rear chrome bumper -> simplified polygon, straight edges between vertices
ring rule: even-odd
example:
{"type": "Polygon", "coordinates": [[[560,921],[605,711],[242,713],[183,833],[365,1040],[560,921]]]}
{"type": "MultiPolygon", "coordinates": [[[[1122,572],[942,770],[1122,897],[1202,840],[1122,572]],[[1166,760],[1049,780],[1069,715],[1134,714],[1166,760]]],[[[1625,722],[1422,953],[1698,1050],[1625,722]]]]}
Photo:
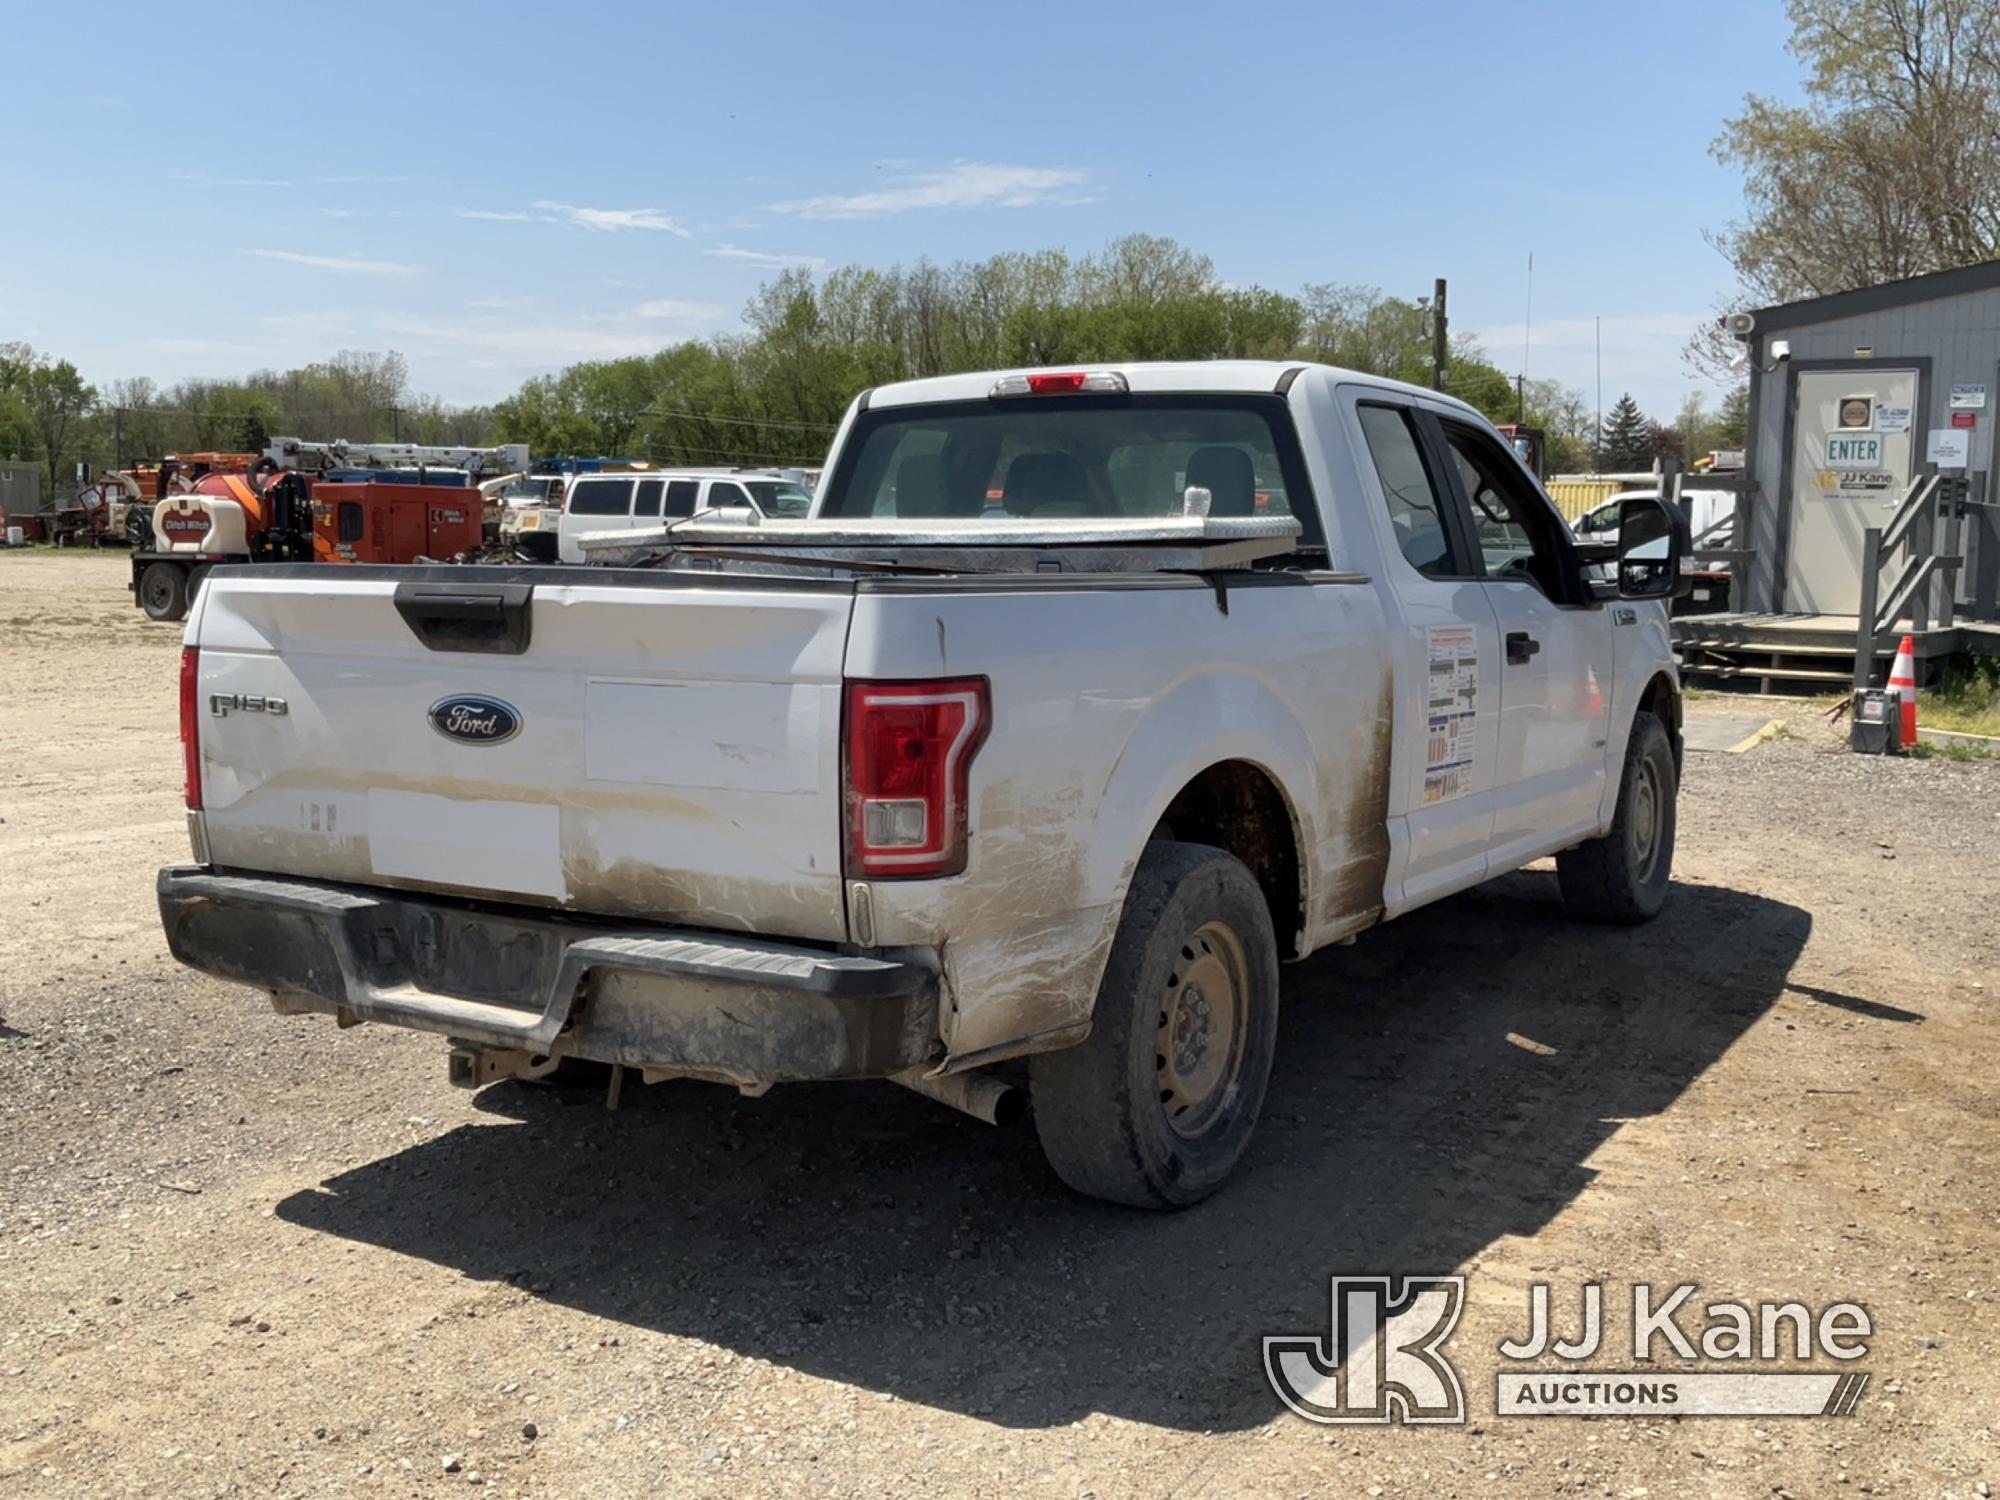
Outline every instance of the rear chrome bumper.
{"type": "Polygon", "coordinates": [[[159,904],[170,949],[179,961],[206,973],[269,991],[281,1007],[436,1032],[465,1043],[579,1057],[738,1082],[880,1077],[927,1065],[940,1058],[937,976],[917,965],[716,933],[596,926],[372,889],[168,866],[158,874],[159,904]]]}

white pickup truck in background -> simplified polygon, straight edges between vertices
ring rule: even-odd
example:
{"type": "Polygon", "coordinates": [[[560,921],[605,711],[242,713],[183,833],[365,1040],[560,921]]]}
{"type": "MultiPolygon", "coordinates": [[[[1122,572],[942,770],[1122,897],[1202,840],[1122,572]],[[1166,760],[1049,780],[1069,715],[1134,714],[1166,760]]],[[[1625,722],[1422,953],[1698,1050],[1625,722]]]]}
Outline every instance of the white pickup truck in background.
{"type": "Polygon", "coordinates": [[[1182,1206],[1216,1189],[1246,1149],[1278,1035],[1279,964],[1551,853],[1566,901],[1583,918],[1635,923],[1665,900],[1673,851],[1681,705],[1663,601],[1679,587],[1686,532],[1654,501],[1629,505],[1616,549],[1583,547],[1487,422],[1447,396],[1320,366],[1235,362],[949,376],[864,392],[843,420],[809,519],[778,529],[684,522],[625,534],[610,566],[559,569],[264,566],[211,572],[187,625],[181,703],[193,863],[160,872],[159,905],[181,961],[269,992],[282,1012],[318,1011],[445,1034],[461,1082],[536,1075],[571,1057],[761,1089],[795,1079],[888,1077],[990,1118],[1019,1098],[990,1065],[1027,1056],[1035,1125],[1054,1169],[1078,1190],[1138,1206],[1182,1206]]]}

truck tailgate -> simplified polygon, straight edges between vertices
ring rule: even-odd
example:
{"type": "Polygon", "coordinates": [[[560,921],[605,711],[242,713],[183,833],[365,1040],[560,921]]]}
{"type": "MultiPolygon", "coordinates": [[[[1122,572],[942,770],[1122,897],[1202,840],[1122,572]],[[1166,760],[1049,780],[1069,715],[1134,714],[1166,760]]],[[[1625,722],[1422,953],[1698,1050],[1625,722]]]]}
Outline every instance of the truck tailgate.
{"type": "Polygon", "coordinates": [[[846,938],[841,880],[840,677],[853,592],[848,585],[564,570],[267,567],[213,572],[188,637],[199,648],[198,717],[208,851],[217,867],[364,884],[464,893],[598,914],[836,941],[846,938]],[[450,598],[496,601],[471,630],[480,649],[438,649],[456,634],[450,598]],[[516,602],[502,623],[495,612],[508,585],[516,602]]]}

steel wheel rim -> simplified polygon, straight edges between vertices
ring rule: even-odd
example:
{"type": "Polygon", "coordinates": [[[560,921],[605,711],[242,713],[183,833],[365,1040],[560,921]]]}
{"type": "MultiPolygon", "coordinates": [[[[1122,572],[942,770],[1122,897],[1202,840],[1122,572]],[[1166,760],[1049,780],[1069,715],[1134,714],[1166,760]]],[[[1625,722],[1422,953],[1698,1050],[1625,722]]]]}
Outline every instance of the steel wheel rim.
{"type": "Polygon", "coordinates": [[[1210,1128],[1232,1098],[1245,1051],[1249,990],[1247,962],[1241,940],[1227,924],[1209,921],[1186,937],[1173,963],[1160,1001],[1155,1063],[1158,1098],[1169,1128],[1183,1138],[1196,1138],[1210,1128]]]}
{"type": "Polygon", "coordinates": [[[172,579],[165,575],[155,575],[151,579],[143,581],[146,602],[155,608],[163,610],[170,605],[172,596],[172,579]]]}
{"type": "Polygon", "coordinates": [[[1650,882],[1659,859],[1664,805],[1658,770],[1649,757],[1639,762],[1628,815],[1628,849],[1641,883],[1650,882]]]}

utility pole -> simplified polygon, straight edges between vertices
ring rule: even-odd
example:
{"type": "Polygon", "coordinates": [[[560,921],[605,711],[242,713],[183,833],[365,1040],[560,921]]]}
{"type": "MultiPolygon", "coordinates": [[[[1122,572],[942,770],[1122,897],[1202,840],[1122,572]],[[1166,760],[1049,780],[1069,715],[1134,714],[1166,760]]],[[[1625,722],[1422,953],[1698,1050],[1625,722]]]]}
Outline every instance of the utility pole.
{"type": "Polygon", "coordinates": [[[1446,278],[1435,279],[1432,303],[1432,340],[1433,388],[1441,392],[1446,389],[1447,381],[1448,355],[1447,288],[1446,278]]]}
{"type": "Polygon", "coordinates": [[[1525,372],[1516,376],[1517,402],[1516,425],[1524,423],[1525,417],[1525,399],[1524,394],[1525,372]]]}
{"type": "Polygon", "coordinates": [[[1602,380],[1601,314],[1595,317],[1596,365],[1596,424],[1593,431],[1591,444],[1592,468],[1594,472],[1601,468],[1600,460],[1603,420],[1602,380]]]}
{"type": "Polygon", "coordinates": [[[124,468],[123,462],[124,426],[125,409],[121,406],[114,408],[114,471],[124,468]]]}

